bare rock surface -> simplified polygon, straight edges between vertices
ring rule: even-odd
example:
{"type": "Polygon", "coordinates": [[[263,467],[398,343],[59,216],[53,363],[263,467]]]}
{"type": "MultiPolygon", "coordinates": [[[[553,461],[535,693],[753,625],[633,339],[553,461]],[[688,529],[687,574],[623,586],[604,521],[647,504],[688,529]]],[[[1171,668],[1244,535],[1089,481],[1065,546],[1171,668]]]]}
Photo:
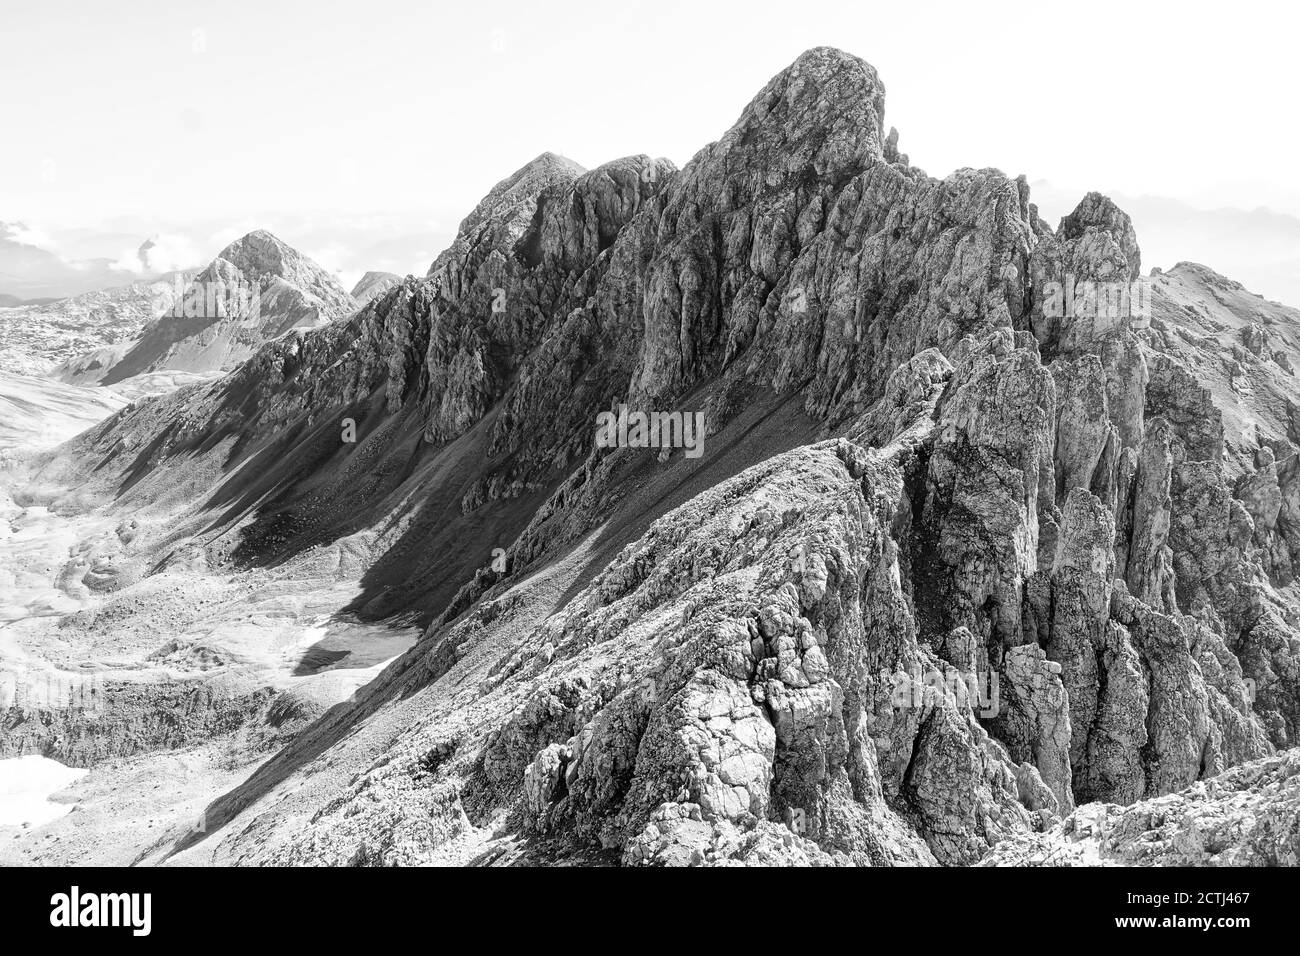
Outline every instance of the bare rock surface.
{"type": "Polygon", "coordinates": [[[32,377],[48,375],[70,384],[83,384],[75,377],[92,361],[103,362],[105,356],[122,354],[146,327],[175,304],[176,282],[168,279],[151,282],[139,282],[49,302],[0,308],[0,371],[32,377]]]}
{"type": "Polygon", "coordinates": [[[1300,754],[1293,750],[1238,767],[1182,791],[1128,805],[1093,804],[1083,807],[1045,833],[1020,835],[1000,844],[978,865],[982,866],[1300,866],[1300,754]]]}
{"type": "Polygon", "coordinates": [[[379,271],[367,271],[351,290],[351,296],[358,305],[365,305],[372,299],[386,292],[401,282],[401,277],[389,272],[379,271]]]}
{"type": "MultiPolygon", "coordinates": [[[[2,725],[0,748],[48,751],[71,739],[85,763],[121,775],[199,737],[251,771],[210,796],[201,833],[175,826],[132,851],[142,862],[346,864],[903,865],[1135,861],[1241,862],[1294,859],[1291,753],[1300,725],[1295,565],[1300,538],[1300,397],[1290,371],[1299,317],[1196,265],[1145,278],[1132,222],[1110,199],[1092,192],[1054,229],[1039,217],[1025,178],[963,168],[939,181],[911,165],[884,124],[885,88],[873,67],[836,49],[815,48],[766,84],[729,131],[681,168],[642,153],[588,169],[546,152],[495,185],[423,277],[388,281],[361,306],[311,264],[265,233],[248,236],[210,266],[206,279],[256,284],[270,320],[250,331],[226,319],[191,330],[157,325],[111,373],[241,362],[222,378],[135,401],[30,469],[45,501],[98,521],[97,538],[60,567],[61,626],[101,647],[123,634],[164,690],[114,684],[111,721],[47,714],[2,725]],[[293,622],[338,600],[331,623],[352,626],[315,652],[369,653],[365,683],[297,683],[230,616],[254,594],[268,617],[305,580],[312,597],[286,613],[293,622]],[[703,450],[598,446],[596,416],[622,407],[704,415],[703,450]],[[157,630],[178,599],[153,593],[200,578],[220,608],[183,619],[187,640],[170,647],[157,630]],[[193,693],[205,703],[172,736],[147,725],[148,703],[193,693]],[[1097,815],[1117,822],[1120,841],[1095,845],[1075,835],[1097,815]],[[375,632],[398,625],[419,630],[415,646],[393,648],[375,632]]],[[[19,635],[35,669],[60,656],[27,602],[19,635]]],[[[40,859],[41,849],[22,839],[9,852],[40,859]]]]}
{"type": "Polygon", "coordinates": [[[161,285],[153,294],[151,319],[124,343],[67,358],[52,374],[69,383],[115,385],[135,376],[162,371],[197,373],[229,370],[254,354],[260,345],[295,329],[314,328],[353,313],[358,305],[330,273],[268,232],[257,230],[228,245],[203,271],[161,285]]]}

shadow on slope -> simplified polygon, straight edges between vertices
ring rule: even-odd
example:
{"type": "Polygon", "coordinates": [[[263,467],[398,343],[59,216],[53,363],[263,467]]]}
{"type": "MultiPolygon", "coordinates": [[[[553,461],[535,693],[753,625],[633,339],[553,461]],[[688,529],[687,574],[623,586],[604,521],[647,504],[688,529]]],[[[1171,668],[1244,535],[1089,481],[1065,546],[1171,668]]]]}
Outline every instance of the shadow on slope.
{"type": "MultiPolygon", "coordinates": [[[[656,463],[654,450],[625,450],[613,483],[617,497],[588,558],[566,586],[556,611],[578,595],[623,547],[641,537],[655,520],[707,489],[772,456],[815,440],[819,425],[804,414],[799,393],[780,396],[768,391],[752,395],[741,413],[705,442],[705,455],[692,461],[677,453],[668,463],[656,463]]],[[[356,731],[374,714],[390,703],[407,709],[420,707],[411,698],[442,676],[456,658],[438,644],[439,632],[433,633],[393,663],[355,699],[332,707],[290,744],[257,769],[244,783],[212,802],[206,810],[207,831],[185,835],[168,854],[174,856],[207,840],[243,811],[356,731]]],[[[394,568],[422,546],[436,552],[425,559],[431,567],[449,568],[459,561],[448,546],[469,528],[490,526],[492,517],[460,519],[429,534],[438,514],[444,514],[457,500],[446,485],[431,490],[436,499],[427,521],[413,523],[384,559],[394,568]]],[[[429,470],[420,481],[433,483],[439,474],[466,480],[480,445],[472,438],[479,428],[434,454],[421,468],[429,470]]],[[[578,544],[569,541],[526,569],[529,577],[560,563],[578,544]]],[[[525,520],[536,508],[523,498],[507,503],[495,517],[525,520]]],[[[441,596],[462,581],[434,584],[441,596]]],[[[380,578],[373,575],[370,590],[380,578]]]]}

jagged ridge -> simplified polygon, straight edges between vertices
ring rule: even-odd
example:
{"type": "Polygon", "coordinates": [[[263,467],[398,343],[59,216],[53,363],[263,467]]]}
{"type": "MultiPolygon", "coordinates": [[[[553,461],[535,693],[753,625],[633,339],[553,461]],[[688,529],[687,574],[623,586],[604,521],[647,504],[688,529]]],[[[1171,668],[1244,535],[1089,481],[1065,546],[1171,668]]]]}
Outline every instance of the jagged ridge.
{"type": "Polygon", "coordinates": [[[972,862],[1012,835],[1051,826],[1078,801],[1129,802],[1179,789],[1293,740],[1298,722],[1282,557],[1294,561],[1286,530],[1268,522],[1277,459],[1296,461],[1288,435],[1270,434],[1257,494],[1231,495],[1248,442],[1229,449],[1213,399],[1169,342],[1181,327],[1177,289],[1159,281],[1151,331],[1133,313],[1053,315],[1041,294],[1051,281],[1134,282],[1141,258],[1128,216],[1094,193],[1054,232],[1036,215],[1026,183],[992,170],[961,170],[941,182],[908,165],[882,127],[884,90],[871,67],[836,50],[816,49],[771,81],[728,134],[681,170],[642,156],[586,171],[546,154],[492,190],[429,272],[380,296],[346,324],[276,341],[224,382],[123,411],[80,446],[97,465],[126,472],[138,497],[190,455],[223,455],[234,474],[213,500],[241,518],[256,501],[257,519],[242,529],[241,558],[264,561],[424,504],[400,540],[378,539],[375,566],[406,561],[409,573],[364,606],[372,614],[419,607],[431,623],[424,639],[354,708],[331,716],[214,811],[222,820],[334,744],[374,766],[359,784],[296,782],[300,807],[335,801],[310,827],[254,848],[232,834],[216,850],[278,860],[414,860],[469,851],[476,825],[506,807],[517,832],[560,840],[558,853],[599,845],[628,862],[972,862]],[[702,406],[728,456],[701,464],[589,450],[593,414],[622,400],[650,407],[702,406]],[[993,670],[1004,688],[1000,712],[982,721],[970,705],[893,707],[890,676],[915,666],[968,676],[993,670]],[[427,587],[435,543],[490,527],[509,536],[509,573],[482,571],[457,595],[427,587]],[[336,422],[353,412],[366,440],[340,448],[336,422]],[[386,794],[373,812],[350,800],[349,786],[386,794]],[[806,813],[804,840],[778,822],[791,809],[806,813]],[[856,440],[772,454],[838,432],[856,440]],[[284,457],[290,464],[250,476],[248,463],[284,457]],[[739,434],[759,445],[748,472],[739,434]],[[559,594],[537,591],[545,576],[558,575],[559,594]],[[407,829],[422,814],[434,832],[407,829]]]}

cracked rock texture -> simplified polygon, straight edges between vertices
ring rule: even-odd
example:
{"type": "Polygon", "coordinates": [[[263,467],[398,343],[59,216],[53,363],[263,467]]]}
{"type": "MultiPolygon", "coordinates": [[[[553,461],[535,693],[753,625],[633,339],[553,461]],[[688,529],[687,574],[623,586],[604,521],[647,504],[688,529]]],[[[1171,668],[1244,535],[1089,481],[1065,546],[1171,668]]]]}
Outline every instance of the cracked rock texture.
{"type": "Polygon", "coordinates": [[[1122,806],[1110,803],[1088,804],[1045,833],[1020,835],[1002,843],[981,862],[980,866],[1300,866],[1300,755],[1294,750],[1232,769],[1182,791],[1122,806]]]}
{"type": "MultiPolygon", "coordinates": [[[[588,170],[547,152],[496,185],[423,278],[381,279],[363,307],[320,329],[285,328],[224,379],[130,405],[48,464],[49,473],[115,485],[116,507],[148,507],[202,465],[218,475],[195,501],[194,547],[222,567],[268,566],[312,550],[359,569],[360,595],[346,610],[368,619],[419,622],[421,641],[208,808],[210,831],[177,840],[182,862],[713,865],[950,865],[1127,859],[1147,863],[1295,860],[1292,754],[1300,722],[1295,564],[1300,543],[1300,392],[1287,369],[1300,357],[1300,313],[1264,301],[1199,265],[1146,277],[1129,216],[1094,192],[1054,229],[1039,217],[1025,178],[964,168],[939,181],[911,165],[883,124],[885,88],[872,67],[839,50],[816,48],[771,80],[728,132],[681,169],[641,154],[588,170]],[[706,413],[705,451],[593,447],[594,416],[618,406],[706,413]],[[1096,814],[1117,824],[1101,849],[1075,836],[1096,814]]],[[[225,266],[294,283],[318,317],[346,304],[297,267],[275,274],[260,239],[225,266]]]]}
{"type": "Polygon", "coordinates": [[[395,274],[381,271],[367,271],[351,290],[352,299],[359,305],[365,305],[372,299],[401,283],[401,277],[395,274]]]}
{"type": "MultiPolygon", "coordinates": [[[[131,337],[114,346],[72,356],[53,371],[53,378],[77,384],[115,386],[150,373],[169,372],[200,373],[230,370],[252,356],[260,346],[292,330],[316,328],[354,312],[358,304],[330,273],[268,232],[259,229],[230,244],[204,269],[171,282],[140,288],[131,302],[137,311],[149,310],[149,320],[131,337]]],[[[131,292],[134,287],[114,293],[120,297],[131,292]]]]}
{"type": "Polygon", "coordinates": [[[176,299],[175,281],[158,280],[151,282],[135,282],[106,290],[89,292],[57,301],[0,308],[0,372],[47,377],[72,384],[93,379],[92,374],[107,362],[116,361],[146,328],[174,306],[176,299]]]}

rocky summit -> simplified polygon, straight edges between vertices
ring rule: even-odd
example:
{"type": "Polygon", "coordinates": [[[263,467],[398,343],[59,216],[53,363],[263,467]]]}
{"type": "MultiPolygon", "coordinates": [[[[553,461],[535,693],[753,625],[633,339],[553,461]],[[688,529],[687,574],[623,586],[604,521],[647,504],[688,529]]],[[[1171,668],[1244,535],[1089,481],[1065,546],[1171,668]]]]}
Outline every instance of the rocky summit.
{"type": "MultiPolygon", "coordinates": [[[[269,233],[259,229],[225,247],[215,260],[185,285],[178,282],[173,303],[120,357],[90,366],[97,372],[96,381],[109,386],[134,376],[163,369],[190,372],[229,370],[255,353],[258,346],[291,330],[315,328],[354,311],[356,303],[331,274],[269,233]]],[[[65,379],[85,380],[79,369],[65,379]]]]}
{"type": "Polygon", "coordinates": [[[66,444],[27,461],[10,503],[16,521],[69,521],[59,600],[15,599],[10,630],[27,674],[99,674],[94,705],[11,697],[0,721],[0,754],[40,753],[92,771],[76,784],[80,812],[0,842],[0,861],[222,864],[1040,865],[1297,863],[1300,841],[1295,745],[1300,744],[1300,311],[1266,301],[1200,264],[1143,274],[1139,239],[1125,211],[1093,192],[1054,227],[1039,215],[1026,178],[967,168],[938,180],[912,165],[885,120],[885,84],[865,61],[817,47],[768,82],[726,133],[683,166],[637,154],[591,169],[545,152],[494,186],[422,278],[369,273],[351,294],[266,232],[235,242],[194,282],[257,293],[259,321],[237,308],[154,324],[107,374],[122,377],[162,367],[229,374],[132,402],[66,444]],[[699,455],[678,440],[699,419],[699,455]],[[175,786],[149,791],[162,767],[175,786]]]}

